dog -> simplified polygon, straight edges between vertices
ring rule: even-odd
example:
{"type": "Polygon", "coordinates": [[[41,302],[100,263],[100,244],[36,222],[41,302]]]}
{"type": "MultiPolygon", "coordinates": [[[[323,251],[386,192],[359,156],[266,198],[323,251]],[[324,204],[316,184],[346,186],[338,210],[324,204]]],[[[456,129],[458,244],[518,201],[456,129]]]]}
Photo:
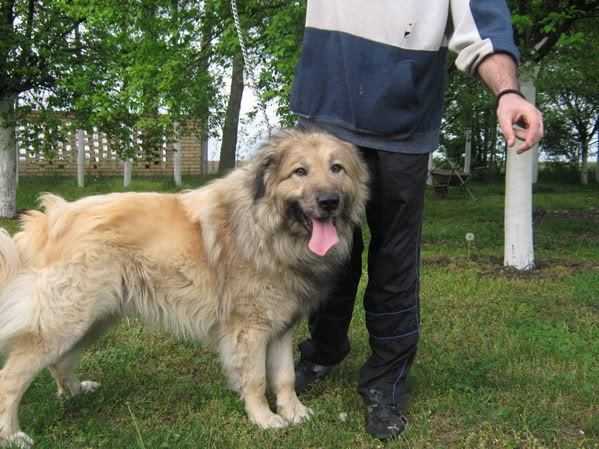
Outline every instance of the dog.
{"type": "Polygon", "coordinates": [[[292,336],[293,327],[325,298],[331,284],[350,256],[353,232],[363,217],[368,194],[368,171],[356,148],[323,132],[292,129],[284,130],[265,143],[254,160],[199,189],[172,194],[152,193],[116,193],[88,197],[70,203],[52,194],[41,195],[42,211],[28,211],[21,219],[21,230],[12,238],[5,231],[0,234],[0,349],[7,357],[0,375],[0,442],[29,448],[34,442],[20,430],[17,417],[20,400],[35,376],[47,366],[56,382],[59,395],[74,395],[95,390],[100,384],[79,380],[75,372],[82,349],[122,316],[136,316],[148,324],[163,327],[179,337],[199,339],[217,350],[231,387],[241,395],[249,419],[262,428],[279,428],[307,420],[312,411],[301,403],[295,393],[292,336]],[[276,413],[270,409],[265,394],[268,387],[276,398],[276,413]]]}

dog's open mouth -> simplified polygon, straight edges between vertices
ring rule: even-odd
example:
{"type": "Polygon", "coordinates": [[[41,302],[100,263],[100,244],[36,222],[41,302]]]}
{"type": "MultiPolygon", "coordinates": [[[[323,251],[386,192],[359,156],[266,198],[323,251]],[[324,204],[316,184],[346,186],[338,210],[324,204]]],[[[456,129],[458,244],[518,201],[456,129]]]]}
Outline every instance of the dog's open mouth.
{"type": "Polygon", "coordinates": [[[289,211],[296,221],[302,224],[309,234],[310,238],[308,244],[310,251],[319,256],[323,256],[327,254],[333,246],[335,246],[339,241],[337,233],[335,217],[316,217],[305,213],[299,203],[294,202],[290,204],[289,211]]]}
{"type": "Polygon", "coordinates": [[[331,248],[339,242],[334,219],[330,218],[325,220],[310,217],[311,225],[311,235],[308,246],[310,250],[318,256],[325,256],[331,248]]]}

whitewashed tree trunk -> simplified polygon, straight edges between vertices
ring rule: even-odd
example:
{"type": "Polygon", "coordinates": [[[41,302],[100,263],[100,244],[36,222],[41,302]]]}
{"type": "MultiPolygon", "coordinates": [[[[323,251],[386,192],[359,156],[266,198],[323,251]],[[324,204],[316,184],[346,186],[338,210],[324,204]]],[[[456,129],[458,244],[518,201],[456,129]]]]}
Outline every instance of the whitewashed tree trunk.
{"type": "Polygon", "coordinates": [[[529,150],[534,153],[533,154],[532,169],[533,173],[532,174],[532,183],[535,184],[538,182],[539,168],[539,158],[540,154],[538,145],[536,145],[533,149],[529,150]]]}
{"type": "Polygon", "coordinates": [[[183,155],[182,150],[182,146],[180,142],[176,142],[174,146],[175,152],[174,150],[173,159],[174,159],[173,164],[174,179],[175,185],[179,187],[182,186],[182,157],[183,155]]]}
{"type": "Polygon", "coordinates": [[[175,139],[173,155],[173,173],[175,185],[179,188],[182,184],[182,158],[183,154],[181,138],[180,133],[180,127],[175,123],[175,139]]]}
{"type": "Polygon", "coordinates": [[[79,187],[82,188],[85,186],[85,135],[83,130],[79,129],[76,132],[76,139],[77,161],[77,182],[79,187]]]}
{"type": "Polygon", "coordinates": [[[200,137],[201,141],[200,140],[201,150],[201,172],[205,177],[209,172],[209,164],[208,149],[208,145],[209,137],[207,132],[202,132],[200,137]]]}
{"type": "Polygon", "coordinates": [[[14,109],[16,97],[4,97],[0,99],[0,218],[14,218],[16,214],[16,194],[17,178],[16,143],[14,123],[10,123],[14,120],[14,109]]]}
{"type": "Polygon", "coordinates": [[[15,158],[16,156],[15,163],[16,166],[15,169],[16,185],[18,189],[19,179],[19,171],[20,155],[19,140],[18,140],[16,132],[15,133],[15,158]]]}
{"type": "Polygon", "coordinates": [[[472,152],[471,139],[471,135],[472,133],[470,129],[465,130],[465,146],[464,169],[464,173],[469,176],[471,172],[471,156],[472,152]]]}
{"type": "MultiPolygon", "coordinates": [[[[521,154],[516,153],[522,143],[519,139],[516,144],[507,150],[506,179],[505,204],[505,220],[504,265],[524,271],[534,269],[534,258],[532,212],[532,191],[533,163],[536,147],[521,154]]],[[[535,104],[535,91],[534,80],[522,79],[521,84],[522,92],[531,103],[535,104]]]]}
{"type": "Polygon", "coordinates": [[[589,181],[588,176],[588,167],[586,161],[584,161],[582,165],[580,176],[580,180],[582,185],[588,185],[589,181]]]}
{"type": "Polygon", "coordinates": [[[588,156],[589,152],[588,148],[589,146],[587,142],[583,141],[581,144],[581,153],[580,182],[584,185],[588,185],[589,180],[588,173],[589,169],[588,164],[588,156]]]}
{"type": "Polygon", "coordinates": [[[427,185],[432,186],[433,184],[432,172],[433,166],[433,152],[431,152],[430,154],[429,152],[428,165],[428,169],[427,182],[426,180],[427,185]]]}
{"type": "Polygon", "coordinates": [[[128,159],[124,161],[123,162],[123,184],[126,189],[129,185],[130,185],[132,177],[132,173],[133,161],[132,159],[128,159]]]}

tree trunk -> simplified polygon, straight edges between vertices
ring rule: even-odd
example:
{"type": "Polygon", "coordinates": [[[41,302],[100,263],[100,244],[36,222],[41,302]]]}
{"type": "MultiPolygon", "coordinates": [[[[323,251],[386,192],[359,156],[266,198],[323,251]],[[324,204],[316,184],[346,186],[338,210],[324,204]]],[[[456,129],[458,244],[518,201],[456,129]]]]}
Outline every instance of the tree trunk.
{"type": "MultiPolygon", "coordinates": [[[[598,147],[597,154],[595,169],[595,180],[599,185],[599,149],[598,147]]],[[[598,145],[599,147],[599,142],[598,145]]]]}
{"type": "Polygon", "coordinates": [[[581,153],[580,176],[580,181],[582,185],[588,185],[589,180],[588,177],[588,155],[589,151],[588,144],[586,140],[581,142],[581,153]]]}
{"type": "Polygon", "coordinates": [[[14,96],[0,98],[0,218],[14,218],[16,214],[16,192],[17,170],[16,143],[15,128],[14,124],[15,118],[15,98],[14,96]]]}
{"type": "Polygon", "coordinates": [[[224,172],[235,168],[236,156],[237,138],[242,96],[244,88],[243,71],[243,59],[240,53],[233,58],[233,64],[230,94],[226,112],[225,121],[223,129],[223,137],[221,146],[219,171],[224,172]]]}
{"type": "Polygon", "coordinates": [[[468,176],[471,172],[471,165],[472,151],[471,130],[466,128],[465,133],[465,145],[464,168],[464,173],[468,176]]]}
{"type": "Polygon", "coordinates": [[[173,159],[173,173],[175,185],[179,188],[182,184],[182,160],[183,152],[180,131],[179,127],[176,123],[175,128],[176,140],[174,144],[173,159]]]}
{"type": "MultiPolygon", "coordinates": [[[[215,34],[216,16],[215,2],[204,2],[204,18],[202,21],[200,43],[200,49],[202,56],[198,63],[197,70],[210,76],[210,60],[213,52],[212,43],[215,34]]],[[[210,108],[208,102],[204,101],[201,105],[199,111],[199,134],[201,153],[201,174],[205,176],[209,173],[209,157],[208,153],[210,108]]]]}
{"type": "MultiPolygon", "coordinates": [[[[532,189],[533,161],[537,146],[519,155],[516,150],[523,144],[519,139],[516,144],[507,150],[505,205],[505,218],[504,265],[524,271],[534,269],[534,258],[532,212],[532,189]]],[[[521,83],[522,92],[531,103],[535,105],[535,86],[533,80],[523,79],[521,83]]]]}
{"type": "Polygon", "coordinates": [[[206,122],[206,128],[201,128],[200,137],[201,159],[201,174],[205,176],[205,175],[209,174],[209,163],[208,148],[209,136],[207,128],[207,120],[206,122]]]}
{"type": "Polygon", "coordinates": [[[126,189],[129,185],[130,185],[132,177],[132,169],[133,163],[132,159],[128,159],[124,161],[123,162],[123,184],[126,189]]]}
{"type": "Polygon", "coordinates": [[[76,131],[76,138],[77,160],[77,179],[78,187],[83,188],[85,185],[85,137],[84,130],[78,129],[76,131]]]}
{"type": "MultiPolygon", "coordinates": [[[[20,151],[18,138],[15,138],[15,151],[16,155],[15,165],[15,181],[16,187],[18,190],[19,180],[19,175],[20,151]]],[[[15,133],[15,137],[16,137],[16,131],[15,133]]]]}
{"type": "Polygon", "coordinates": [[[428,163],[428,169],[427,167],[428,172],[427,177],[427,182],[426,180],[427,185],[432,186],[433,184],[432,172],[433,166],[433,152],[431,152],[430,154],[429,152],[428,163]]]}
{"type": "Polygon", "coordinates": [[[532,183],[535,184],[538,182],[539,166],[539,146],[537,145],[529,151],[533,152],[532,170],[532,183]]]}
{"type": "Polygon", "coordinates": [[[174,147],[176,149],[173,153],[173,173],[175,185],[178,187],[182,186],[182,146],[180,142],[177,142],[174,147]]]}

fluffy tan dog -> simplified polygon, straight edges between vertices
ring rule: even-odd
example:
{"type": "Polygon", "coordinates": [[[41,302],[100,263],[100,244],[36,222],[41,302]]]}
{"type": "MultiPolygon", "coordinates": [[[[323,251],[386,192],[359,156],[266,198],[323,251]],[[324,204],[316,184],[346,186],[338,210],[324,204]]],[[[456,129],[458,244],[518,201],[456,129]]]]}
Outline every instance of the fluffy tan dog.
{"type": "Polygon", "coordinates": [[[367,197],[367,170],[354,147],[323,133],[286,130],[264,145],[254,161],[205,187],[178,194],[140,193],[119,193],[89,197],[71,203],[48,193],[40,199],[45,212],[29,211],[22,220],[22,230],[13,239],[5,232],[0,233],[0,349],[8,355],[0,376],[0,443],[29,447],[33,441],[18,428],[18,407],[22,396],[38,372],[48,366],[62,395],[96,390],[98,383],[79,380],[75,373],[81,348],[122,315],[139,316],[143,321],[166,328],[178,336],[202,340],[217,348],[231,386],[240,393],[250,420],[264,428],[278,428],[307,419],[312,412],[299,401],[294,390],[292,331],[295,324],[321,301],[332,278],[349,256],[353,229],[361,221],[367,197]],[[270,410],[265,394],[268,386],[276,396],[276,413],[270,410]]]}

